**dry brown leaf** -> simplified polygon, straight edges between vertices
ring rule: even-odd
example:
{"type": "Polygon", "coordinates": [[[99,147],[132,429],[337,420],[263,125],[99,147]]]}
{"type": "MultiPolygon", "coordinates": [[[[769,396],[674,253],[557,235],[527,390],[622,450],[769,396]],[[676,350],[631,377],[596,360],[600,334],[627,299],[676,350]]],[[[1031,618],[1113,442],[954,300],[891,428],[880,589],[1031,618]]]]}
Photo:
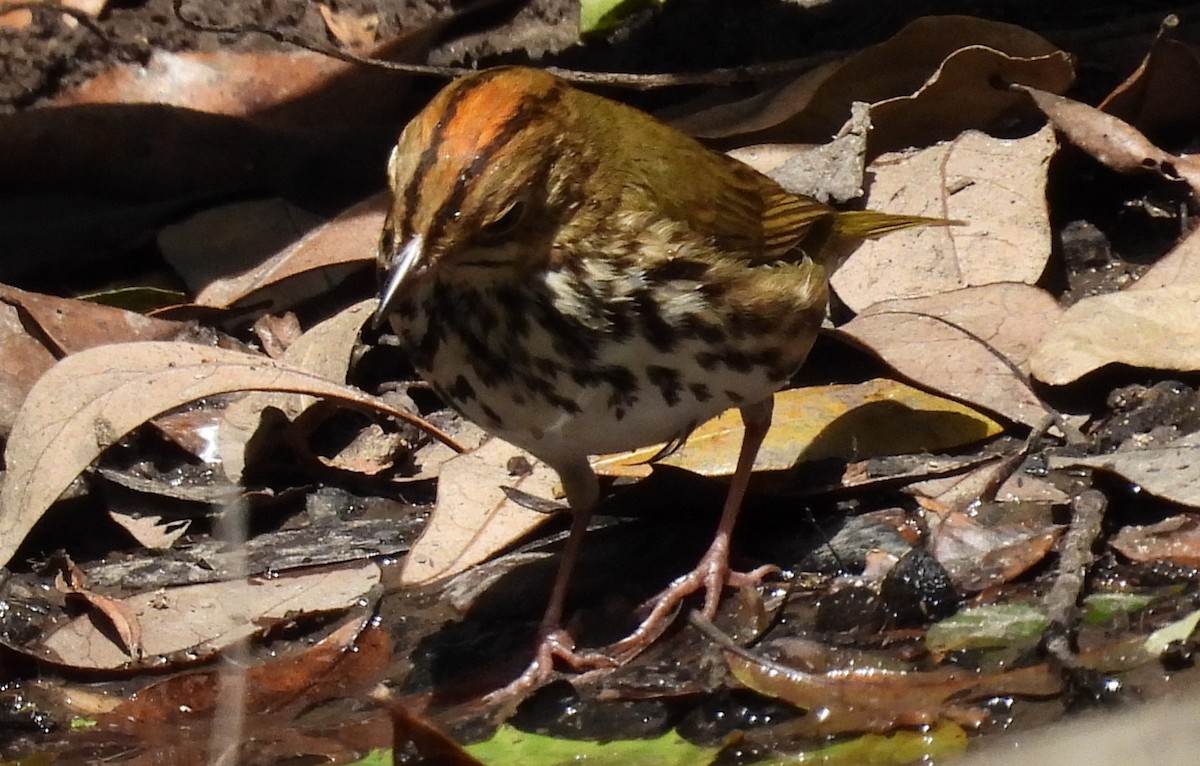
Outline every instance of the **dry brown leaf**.
{"type": "Polygon", "coordinates": [[[1070,495],[1057,487],[1049,480],[1040,476],[1032,476],[1022,471],[1013,472],[1008,460],[998,460],[994,458],[963,473],[927,479],[909,484],[902,491],[914,495],[922,506],[942,510],[966,511],[972,504],[994,492],[995,501],[1005,503],[1038,503],[1052,505],[1064,505],[1070,502],[1070,495]],[[997,478],[1003,479],[997,488],[997,478]]]}
{"type": "Polygon", "coordinates": [[[374,44],[379,24],[379,13],[359,15],[347,12],[336,11],[327,4],[319,3],[318,9],[329,32],[341,45],[353,51],[363,50],[374,44]]]}
{"type": "Polygon", "coordinates": [[[1162,445],[1095,456],[1051,456],[1047,464],[1050,469],[1077,467],[1090,467],[1117,474],[1151,494],[1170,501],[1194,507],[1200,507],[1200,433],[1193,433],[1162,445]]]}
{"type": "Polygon", "coordinates": [[[264,352],[272,358],[279,359],[283,357],[287,349],[304,333],[297,316],[289,311],[281,315],[265,314],[256,319],[250,329],[254,334],[264,352]]]}
{"type": "MultiPolygon", "coordinates": [[[[59,5],[96,17],[104,10],[107,5],[108,0],[41,0],[42,4],[48,6],[59,5]]],[[[32,11],[27,8],[19,8],[8,12],[0,12],[0,28],[6,28],[14,30],[22,30],[32,22],[32,11]]],[[[78,23],[77,19],[68,14],[62,14],[61,18],[64,24],[73,29],[78,23]]]]}
{"type": "Polygon", "coordinates": [[[1200,193],[1200,168],[1195,167],[1194,158],[1183,158],[1164,151],[1153,143],[1141,132],[1125,121],[1089,105],[1055,94],[1024,86],[1015,86],[1029,94],[1033,100],[1056,128],[1074,145],[1114,171],[1125,173],[1154,172],[1170,180],[1184,179],[1192,186],[1193,194],[1200,193]]]}
{"type": "Polygon", "coordinates": [[[1021,105],[1018,98],[993,86],[995,81],[1026,82],[1053,91],[1065,89],[1074,77],[1068,56],[1039,35],[1009,24],[964,16],[947,15],[918,18],[888,40],[841,61],[820,67],[774,91],[737,103],[706,110],[675,123],[684,130],[703,137],[751,136],[754,142],[825,142],[849,116],[854,101],[870,103],[876,129],[871,136],[871,153],[950,138],[969,128],[984,128],[1021,105]]]}
{"type": "Polygon", "coordinates": [[[961,592],[977,592],[989,587],[1010,581],[1042,562],[1053,549],[1063,528],[1052,524],[1048,507],[1045,513],[1033,518],[1010,521],[1006,519],[983,524],[971,511],[949,513],[933,527],[931,551],[961,592]]]}
{"type": "Polygon", "coordinates": [[[272,313],[282,312],[304,299],[331,289],[349,274],[373,261],[379,235],[390,197],[385,193],[381,193],[351,207],[332,220],[310,232],[294,244],[256,267],[239,275],[214,281],[197,295],[196,304],[203,306],[226,308],[239,303],[253,303],[272,313]]]}
{"type": "Polygon", "coordinates": [[[404,442],[403,436],[395,431],[387,432],[378,423],[372,423],[363,429],[344,447],[331,457],[318,455],[317,459],[323,464],[332,468],[368,476],[373,476],[395,467],[395,455],[401,453],[404,442]]]}
{"type": "MultiPolygon", "coordinates": [[[[352,71],[357,66],[323,54],[305,50],[272,51],[268,52],[220,49],[213,51],[171,52],[156,49],[145,64],[119,65],[54,98],[55,107],[83,104],[151,103],[182,107],[211,114],[238,116],[258,115],[304,96],[329,83],[336,76],[352,71]]],[[[338,119],[342,116],[330,113],[329,118],[338,119]]]]}
{"type": "Polygon", "coordinates": [[[323,223],[323,219],[278,197],[265,199],[245,200],[209,207],[159,230],[156,240],[163,258],[176,274],[180,276],[190,292],[198,292],[215,280],[256,268],[267,258],[295,242],[305,233],[323,223]]]}
{"type": "MultiPolygon", "coordinates": [[[[434,441],[422,446],[412,454],[412,463],[416,471],[412,476],[397,477],[396,481],[403,482],[422,481],[435,478],[439,475],[441,467],[447,462],[455,458],[460,454],[441,442],[434,441]]],[[[451,435],[467,452],[475,450],[492,436],[469,420],[460,420],[451,435]]]]}
{"type": "Polygon", "coordinates": [[[57,355],[63,356],[104,344],[150,340],[166,340],[179,336],[187,327],[182,323],[149,317],[130,311],[87,301],[69,299],[30,292],[0,284],[0,301],[20,307],[36,324],[42,335],[55,346],[51,350],[57,355]]]}
{"type": "Polygon", "coordinates": [[[1027,373],[1029,355],[1063,312],[1053,297],[1040,289],[1025,284],[997,283],[918,298],[887,301],[870,306],[839,330],[866,347],[907,378],[952,397],[975,404],[1026,425],[1035,426],[1049,414],[1028,384],[1013,368],[1027,373]]]}
{"type": "Polygon", "coordinates": [[[1135,71],[1099,104],[1098,108],[1137,127],[1154,141],[1195,135],[1200,126],[1200,108],[1195,99],[1179,97],[1181,93],[1190,93],[1200,91],[1200,61],[1190,46],[1172,37],[1179,25],[1179,18],[1172,16],[1165,21],[1148,53],[1135,71]]]}
{"type": "Polygon", "coordinates": [[[7,437],[19,410],[28,392],[42,375],[54,365],[56,358],[43,343],[29,334],[16,307],[0,301],[0,359],[5,360],[0,366],[0,440],[7,437]]]}
{"type": "Polygon", "coordinates": [[[7,436],[25,396],[37,380],[60,357],[93,346],[120,341],[159,340],[177,336],[185,326],[179,323],[149,318],[136,313],[88,302],[33,293],[0,284],[0,357],[4,362],[0,367],[0,437],[7,436]],[[28,320],[38,332],[32,336],[26,325],[28,320]]]}
{"type": "MultiPolygon", "coordinates": [[[[333,383],[344,383],[362,326],[370,319],[376,300],[368,299],[352,306],[313,327],[289,346],[280,362],[333,383]]],[[[219,431],[219,450],[224,473],[231,482],[238,483],[245,468],[245,448],[259,427],[261,414],[268,406],[278,409],[291,421],[316,401],[316,397],[294,393],[279,393],[255,391],[225,407],[219,431]]]]}
{"type": "Polygon", "coordinates": [[[110,597],[93,592],[88,588],[85,577],[71,577],[70,583],[61,571],[55,577],[55,588],[70,599],[81,601],[92,610],[87,614],[77,619],[86,621],[97,633],[106,635],[111,632],[119,639],[120,644],[115,646],[127,660],[139,660],[143,657],[142,635],[141,626],[137,616],[128,605],[110,597]],[[95,615],[100,616],[109,630],[105,631],[95,627],[95,615]]]}
{"type": "Polygon", "coordinates": [[[898,96],[873,105],[871,115],[875,128],[871,136],[869,156],[950,139],[967,130],[991,128],[1019,113],[1021,106],[996,84],[1014,82],[1034,84],[1053,92],[1066,90],[1075,78],[1070,55],[1060,50],[1029,57],[1015,57],[984,45],[971,45],[951,53],[925,85],[911,96],[898,96]]]}
{"type": "Polygon", "coordinates": [[[556,487],[557,477],[549,467],[515,447],[493,437],[473,452],[458,456],[442,465],[438,482],[437,506],[420,537],[413,545],[404,563],[401,579],[405,584],[420,584],[442,579],[461,572],[493,555],[548,521],[552,516],[523,508],[508,498],[502,487],[512,487],[534,496],[549,498],[556,487]],[[514,467],[531,469],[514,472],[514,467]]]}
{"type": "Polygon", "coordinates": [[[1200,370],[1200,283],[1141,290],[1130,290],[1086,298],[1067,309],[1057,324],[1049,330],[1029,361],[1034,377],[1052,385],[1066,385],[1108,364],[1121,363],[1140,368],[1179,371],[1200,370]]]}
{"type": "Polygon", "coordinates": [[[1110,546],[1132,561],[1142,563],[1157,561],[1168,561],[1184,566],[1195,567],[1200,566],[1200,521],[1195,514],[1183,514],[1168,518],[1160,522],[1144,526],[1129,525],[1122,528],[1110,541],[1110,546]]]}
{"type": "Polygon", "coordinates": [[[1044,665],[1031,666],[1004,672],[979,673],[973,670],[950,668],[922,672],[884,669],[867,666],[813,673],[767,660],[757,662],[726,652],[730,671],[741,684],[762,694],[820,714],[807,716],[788,729],[790,733],[817,736],[849,731],[890,731],[901,726],[924,726],[946,717],[979,726],[987,717],[986,712],[964,708],[967,701],[990,696],[1016,694],[1043,696],[1056,694],[1061,688],[1062,680],[1044,665]]]}
{"type": "Polygon", "coordinates": [[[923,296],[971,286],[1000,282],[1036,283],[1052,250],[1045,188],[1048,166],[1057,144],[1049,127],[1025,138],[1010,141],[971,131],[943,144],[906,155],[886,155],[875,160],[869,169],[873,176],[866,203],[871,208],[958,220],[966,225],[913,228],[860,244],[832,277],[831,283],[841,299],[856,312],[887,299],[923,296]]]}
{"type": "MultiPolygon", "coordinates": [[[[772,425],[755,462],[757,470],[786,470],[800,462],[836,457],[849,460],[926,451],[935,452],[985,439],[1003,430],[997,423],[961,404],[889,380],[877,379],[860,384],[816,386],[777,392],[772,425]]],[[[744,430],[739,414],[732,409],[695,429],[681,448],[659,462],[711,476],[732,475],[744,430]]],[[[641,449],[599,457],[591,462],[597,471],[607,475],[646,476],[652,467],[646,463],[664,445],[655,445],[641,449]]]]}
{"type": "Polygon", "coordinates": [[[184,343],[144,342],[96,347],[65,358],[44,375],[32,389],[16,419],[4,456],[8,471],[0,496],[0,561],[8,562],[30,529],[56,499],[103,451],[141,424],[163,412],[202,398],[235,391],[268,390],[324,396],[395,417],[428,429],[419,418],[349,386],[337,384],[269,359],[238,352],[184,343]]]}
{"type": "Polygon", "coordinates": [[[203,661],[234,643],[258,634],[275,622],[313,613],[350,609],[381,581],[381,571],[376,563],[368,561],[271,577],[183,586],[136,595],[117,601],[141,626],[141,644],[145,657],[132,659],[85,616],[72,619],[49,632],[41,643],[40,657],[74,668],[111,669],[158,665],[160,657],[187,652],[191,662],[203,661]]]}

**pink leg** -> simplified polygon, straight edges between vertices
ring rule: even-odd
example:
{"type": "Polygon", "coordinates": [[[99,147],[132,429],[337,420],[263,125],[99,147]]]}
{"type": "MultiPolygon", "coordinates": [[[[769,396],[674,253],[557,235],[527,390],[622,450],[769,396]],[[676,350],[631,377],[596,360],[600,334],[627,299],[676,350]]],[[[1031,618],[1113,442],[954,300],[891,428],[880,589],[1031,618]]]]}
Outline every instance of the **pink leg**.
{"type": "Polygon", "coordinates": [[[741,408],[745,435],[713,542],[696,567],[675,580],[651,601],[654,605],[649,614],[632,634],[602,650],[594,652],[576,652],[573,639],[561,626],[571,575],[580,552],[585,532],[598,499],[598,489],[595,476],[586,462],[559,470],[574,516],[547,606],[538,630],[538,646],[533,660],[523,673],[507,685],[485,696],[484,703],[493,704],[519,699],[547,682],[551,678],[556,658],[577,670],[619,666],[641,653],[669,627],[683,601],[701,589],[706,590],[702,614],[709,619],[715,616],[724,586],[742,587],[756,583],[778,568],[766,565],[747,573],[731,572],[728,563],[730,541],[751,476],[755,459],[771,423],[773,398],[741,408]]]}
{"type": "Polygon", "coordinates": [[[544,614],[539,624],[537,636],[538,643],[532,662],[518,677],[505,686],[484,696],[484,703],[493,704],[523,697],[548,681],[553,673],[555,659],[560,659],[576,670],[615,665],[615,661],[596,653],[577,653],[574,648],[574,640],[562,626],[562,617],[572,574],[580,553],[585,533],[598,500],[598,484],[587,460],[568,467],[558,468],[572,511],[573,518],[544,614]]]}
{"type": "Polygon", "coordinates": [[[703,588],[706,592],[702,613],[709,620],[715,616],[724,586],[741,587],[754,584],[778,568],[767,565],[746,573],[732,572],[729,566],[729,550],[731,537],[749,484],[755,459],[770,426],[774,399],[768,399],[763,402],[741,408],[744,425],[744,435],[735,471],[732,477],[716,533],[710,547],[694,569],[676,579],[652,601],[654,605],[649,614],[632,634],[603,650],[619,663],[624,663],[643,651],[669,627],[678,609],[686,598],[703,588]]]}

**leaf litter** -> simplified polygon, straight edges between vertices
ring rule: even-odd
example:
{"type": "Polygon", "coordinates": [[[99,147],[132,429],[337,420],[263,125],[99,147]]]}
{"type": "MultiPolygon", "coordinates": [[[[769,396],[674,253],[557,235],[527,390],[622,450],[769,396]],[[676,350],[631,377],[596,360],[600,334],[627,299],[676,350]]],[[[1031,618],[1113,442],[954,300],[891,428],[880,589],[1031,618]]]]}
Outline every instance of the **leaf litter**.
{"type": "MultiPolygon", "coordinates": [[[[836,386],[795,388],[780,394],[780,416],[758,468],[767,497],[782,505],[801,495],[830,515],[861,510],[834,492],[858,491],[853,503],[883,503],[881,488],[928,480],[891,511],[909,547],[929,550],[960,592],[984,603],[1043,580],[1037,565],[1052,560],[1060,531],[1053,517],[1093,479],[1080,468],[1102,471],[1185,510],[1154,526],[1125,524],[1107,543],[1127,562],[1194,564],[1195,431],[1131,430],[1115,450],[1100,435],[1130,413],[1074,395],[1078,381],[1122,381],[1122,368],[1153,377],[1197,371],[1189,350],[1194,238],[1185,238],[1126,290],[1089,297],[1062,309],[1051,215],[1060,202],[1051,185],[1060,137],[1114,169],[1178,190],[1196,174],[1175,137],[1195,128],[1198,116],[1177,89],[1197,76],[1196,54],[1166,25],[1135,72],[1095,108],[1064,95],[1075,74],[1070,56],[1040,36],[1009,24],[955,16],[918,20],[887,41],[744,101],[695,114],[680,123],[736,143],[823,143],[847,121],[852,100],[863,103],[873,130],[850,129],[841,159],[870,207],[949,218],[963,223],[880,239],[856,250],[834,280],[843,311],[832,316],[838,354],[871,357],[874,373],[898,375],[926,392],[889,380],[853,384],[839,401],[836,386]],[[1013,446],[995,435],[1023,436],[1050,416],[1082,425],[1091,444],[1013,446]],[[788,489],[787,478],[830,459],[839,463],[834,482],[788,489]],[[1048,114],[1054,129],[1014,131],[1036,104],[1048,114]],[[991,439],[999,458],[986,458],[975,445],[991,439]],[[886,473],[884,460],[908,454],[886,473]]],[[[81,304],[27,294],[4,304],[13,358],[28,360],[7,375],[0,404],[24,407],[9,436],[0,506],[0,551],[10,560],[29,530],[82,473],[106,453],[144,449],[125,437],[150,418],[203,399],[205,418],[159,426],[199,461],[205,446],[188,436],[215,412],[244,425],[215,455],[235,478],[257,458],[244,450],[268,406],[302,422],[314,396],[333,397],[416,423],[411,416],[356,388],[372,354],[358,343],[367,307],[312,309],[313,300],[365,270],[372,257],[385,201],[369,198],[240,274],[199,278],[196,305],[228,310],[233,327],[260,320],[255,333],[280,361],[239,351],[122,336],[98,320],[79,319],[99,340],[61,334],[54,321],[81,304]],[[226,403],[230,393],[264,387],[285,393],[226,403]],[[295,309],[303,336],[276,317],[295,309]],[[41,310],[40,333],[24,329],[41,310]]],[[[333,467],[370,491],[410,493],[433,514],[399,575],[414,593],[439,593],[440,582],[508,550],[546,523],[558,489],[549,470],[493,438],[466,455],[432,444],[413,451],[365,429],[303,467],[333,467]]],[[[829,717],[800,716],[788,735],[792,740],[832,731],[893,731],[909,725],[982,727],[990,715],[962,704],[974,696],[1058,695],[1063,679],[1038,664],[998,671],[970,665],[987,639],[981,622],[935,647],[969,669],[864,674],[786,670],[795,688],[769,690],[760,660],[730,660],[732,675],[764,693],[827,709],[829,717]]],[[[212,636],[160,644],[156,631],[181,624],[182,607],[159,609],[147,638],[145,616],[153,599],[145,593],[92,599],[119,622],[117,604],[139,604],[141,639],[127,626],[119,642],[82,616],[52,636],[70,644],[55,661],[74,667],[127,667],[138,644],[154,658],[173,653],[222,654],[236,651],[212,636]]],[[[671,468],[727,476],[741,423],[727,416],[703,427],[650,478],[671,485],[671,468]]],[[[255,99],[281,108],[254,117],[260,127],[285,117],[299,99],[276,79],[259,91],[185,93],[162,81],[148,83],[188,102],[208,114],[252,115],[255,99]]],[[[796,586],[784,624],[809,625],[800,606],[813,594],[830,595],[856,577],[877,587],[903,557],[868,547],[861,572],[845,571],[822,585],[796,586]]],[[[323,24],[346,47],[370,45],[376,19],[324,5],[323,24]]],[[[644,473],[653,449],[598,461],[620,484],[644,473]]],[[[343,745],[278,735],[272,747],[347,758],[343,745]]],[[[101,87],[131,88],[128,74],[115,73],[78,91],[80,99],[141,99],[146,92],[98,96],[101,87]]],[[[199,72],[222,56],[160,55],[152,66],[199,72]]],[[[904,644],[924,632],[883,622],[871,642],[904,644]]],[[[233,575],[199,598],[234,605],[241,582],[233,575]]],[[[236,83],[245,60],[287,65],[288,60],[249,55],[224,61],[236,83]]],[[[164,715],[189,681],[156,691],[164,715]]],[[[418,384],[403,391],[447,424],[418,384]]],[[[1173,611],[1169,601],[1141,630],[1165,624],[1173,611]]],[[[811,160],[789,148],[775,169],[811,160]]],[[[664,639],[663,652],[689,651],[678,636],[664,639]]],[[[176,585],[159,594],[160,605],[187,593],[176,585]]],[[[292,619],[276,614],[264,619],[269,633],[292,619]]],[[[308,604],[296,611],[314,618],[328,607],[308,604]]],[[[70,586],[71,598],[92,598],[88,587],[70,586]]],[[[136,735],[161,745],[161,737],[141,729],[136,735]]],[[[454,604],[469,611],[474,595],[454,604]]]]}

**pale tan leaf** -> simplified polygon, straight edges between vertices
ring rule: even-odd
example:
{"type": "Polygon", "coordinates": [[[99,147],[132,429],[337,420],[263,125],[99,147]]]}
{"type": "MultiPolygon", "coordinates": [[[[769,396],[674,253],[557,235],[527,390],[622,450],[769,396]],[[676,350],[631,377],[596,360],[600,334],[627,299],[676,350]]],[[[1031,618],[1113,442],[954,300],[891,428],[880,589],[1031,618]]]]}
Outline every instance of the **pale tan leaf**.
{"type": "Polygon", "coordinates": [[[292,245],[261,264],[239,275],[214,281],[197,295],[196,304],[203,306],[226,308],[239,303],[253,303],[265,311],[279,313],[306,298],[331,289],[352,272],[373,260],[389,199],[389,194],[380,193],[351,207],[327,223],[314,229],[292,245]]]}
{"type": "MultiPolygon", "coordinates": [[[[757,470],[785,470],[800,462],[834,457],[857,461],[875,456],[940,451],[985,439],[1001,431],[999,424],[964,405],[889,380],[877,379],[860,384],[816,386],[777,392],[772,425],[755,463],[757,470]]],[[[698,427],[681,448],[658,463],[681,467],[704,475],[723,476],[733,473],[744,429],[738,413],[732,409],[698,427]]],[[[645,462],[661,450],[662,444],[594,459],[593,468],[607,475],[647,475],[651,468],[645,462]]]]}
{"type": "MultiPolygon", "coordinates": [[[[420,447],[412,456],[412,461],[415,471],[414,475],[395,479],[401,482],[421,481],[437,478],[443,465],[447,462],[456,458],[460,453],[439,441],[434,441],[420,447]]],[[[453,439],[467,451],[475,450],[491,437],[487,432],[469,420],[460,420],[452,432],[453,439]]]]}
{"type": "Polygon", "coordinates": [[[442,465],[438,482],[437,506],[420,538],[415,542],[404,563],[401,579],[405,584],[420,584],[442,579],[458,573],[498,552],[552,518],[547,514],[526,509],[509,499],[502,488],[511,487],[541,498],[551,498],[558,478],[549,467],[515,447],[493,437],[473,452],[455,457],[442,465]]]}
{"type": "Polygon", "coordinates": [[[93,346],[117,342],[168,339],[183,333],[185,325],[90,302],[39,294],[0,284],[0,359],[5,360],[0,366],[0,436],[6,436],[27,393],[39,377],[54,364],[57,358],[93,346]]]}
{"type": "Polygon", "coordinates": [[[61,571],[55,577],[55,588],[69,598],[83,602],[90,611],[83,618],[94,627],[94,623],[97,617],[105,623],[110,630],[121,642],[115,647],[129,658],[136,660],[142,658],[141,627],[136,615],[128,606],[113,598],[91,591],[88,587],[86,577],[76,570],[71,572],[73,576],[70,583],[61,571]]]}
{"type": "Polygon", "coordinates": [[[973,131],[940,145],[904,155],[884,155],[868,168],[874,178],[868,190],[867,207],[900,213],[931,216],[965,222],[961,225],[913,228],[861,243],[831,278],[839,297],[855,312],[885,300],[929,295],[965,287],[1000,282],[1036,283],[1052,250],[1045,187],[1049,163],[1057,144],[1049,127],[1023,139],[999,139],[973,131]]]}
{"type": "Polygon", "coordinates": [[[1186,238],[1160,259],[1134,283],[1128,286],[1126,290],[1146,290],[1188,284],[1200,284],[1200,229],[1189,234],[1186,238]]]}
{"type": "Polygon", "coordinates": [[[381,581],[379,565],[369,561],[263,578],[192,585],[140,594],[116,601],[140,626],[143,657],[132,659],[85,616],[71,620],[55,628],[42,642],[40,657],[74,667],[93,669],[115,669],[158,665],[161,657],[185,652],[195,661],[203,661],[231,644],[259,634],[275,622],[308,614],[350,609],[381,581]]]}
{"type": "Polygon", "coordinates": [[[1029,475],[1022,471],[1013,472],[1007,460],[992,459],[964,473],[928,479],[908,484],[903,491],[916,497],[924,507],[935,506],[939,509],[963,511],[983,497],[994,491],[995,500],[1004,503],[1038,503],[1052,505],[1064,505],[1070,502],[1071,496],[1043,477],[1029,475]],[[997,488],[997,478],[1004,479],[997,488]]]}
{"type": "Polygon", "coordinates": [[[1028,372],[1028,357],[1063,311],[1051,295],[1034,286],[1010,283],[996,283],[924,297],[886,301],[871,306],[838,330],[866,347],[907,378],[952,397],[989,409],[1017,422],[1032,426],[1042,421],[1048,413],[1025,379],[1014,370],[1028,372]]]}
{"type": "Polygon", "coordinates": [[[170,549],[178,539],[188,531],[191,521],[187,519],[165,519],[160,515],[137,513],[129,513],[126,509],[109,511],[110,518],[121,527],[142,546],[150,550],[161,551],[170,549]]]}
{"type": "Polygon", "coordinates": [[[787,190],[825,202],[847,202],[861,197],[863,193],[867,139],[871,126],[868,106],[857,101],[852,106],[852,115],[835,137],[827,143],[819,145],[771,143],[732,149],[728,154],[772,178],[787,190]]]}
{"type": "Polygon", "coordinates": [[[1200,284],[1186,284],[1178,286],[1120,292],[1085,298],[1069,308],[1055,326],[1050,329],[1029,361],[1034,377],[1053,385],[1064,385],[1109,364],[1120,363],[1142,368],[1178,371],[1200,370],[1200,284]]]}
{"type": "Polygon", "coordinates": [[[96,347],[65,358],[40,378],[17,415],[4,457],[8,471],[0,496],[0,561],[8,562],[30,529],[73,480],[104,451],[135,428],[160,413],[205,397],[243,390],[272,390],[323,396],[389,415],[425,427],[419,418],[349,386],[334,383],[266,358],[239,352],[184,343],[146,342],[96,347]]]}
{"type": "MultiPolygon", "coordinates": [[[[310,329],[288,347],[280,362],[334,383],[344,383],[355,345],[363,324],[370,319],[376,300],[368,299],[350,307],[310,329]]],[[[315,397],[302,394],[255,391],[230,404],[225,410],[220,424],[218,440],[223,472],[231,482],[239,482],[245,467],[245,450],[247,444],[258,428],[262,411],[268,407],[279,409],[288,419],[294,419],[316,401],[315,397]]]]}
{"type": "Polygon", "coordinates": [[[1048,468],[1090,467],[1117,474],[1151,494],[1170,501],[1194,507],[1200,507],[1200,433],[1193,433],[1162,445],[1093,456],[1050,456],[1048,468]]]}

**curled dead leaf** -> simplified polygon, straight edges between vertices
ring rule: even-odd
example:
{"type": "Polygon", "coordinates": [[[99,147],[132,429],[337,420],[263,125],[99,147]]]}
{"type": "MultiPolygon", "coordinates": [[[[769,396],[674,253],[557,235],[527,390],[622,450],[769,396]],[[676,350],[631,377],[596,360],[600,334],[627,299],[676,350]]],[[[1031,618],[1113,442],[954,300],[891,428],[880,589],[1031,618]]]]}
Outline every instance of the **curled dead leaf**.
{"type": "Polygon", "coordinates": [[[272,390],[327,397],[407,421],[454,445],[454,441],[415,416],[344,384],[338,384],[260,356],[185,343],[147,342],[102,346],[67,357],[42,376],[28,396],[14,424],[5,455],[8,472],[0,494],[0,561],[9,561],[32,526],[68,486],[107,448],[149,419],[168,410],[208,396],[244,390],[272,390]]]}

